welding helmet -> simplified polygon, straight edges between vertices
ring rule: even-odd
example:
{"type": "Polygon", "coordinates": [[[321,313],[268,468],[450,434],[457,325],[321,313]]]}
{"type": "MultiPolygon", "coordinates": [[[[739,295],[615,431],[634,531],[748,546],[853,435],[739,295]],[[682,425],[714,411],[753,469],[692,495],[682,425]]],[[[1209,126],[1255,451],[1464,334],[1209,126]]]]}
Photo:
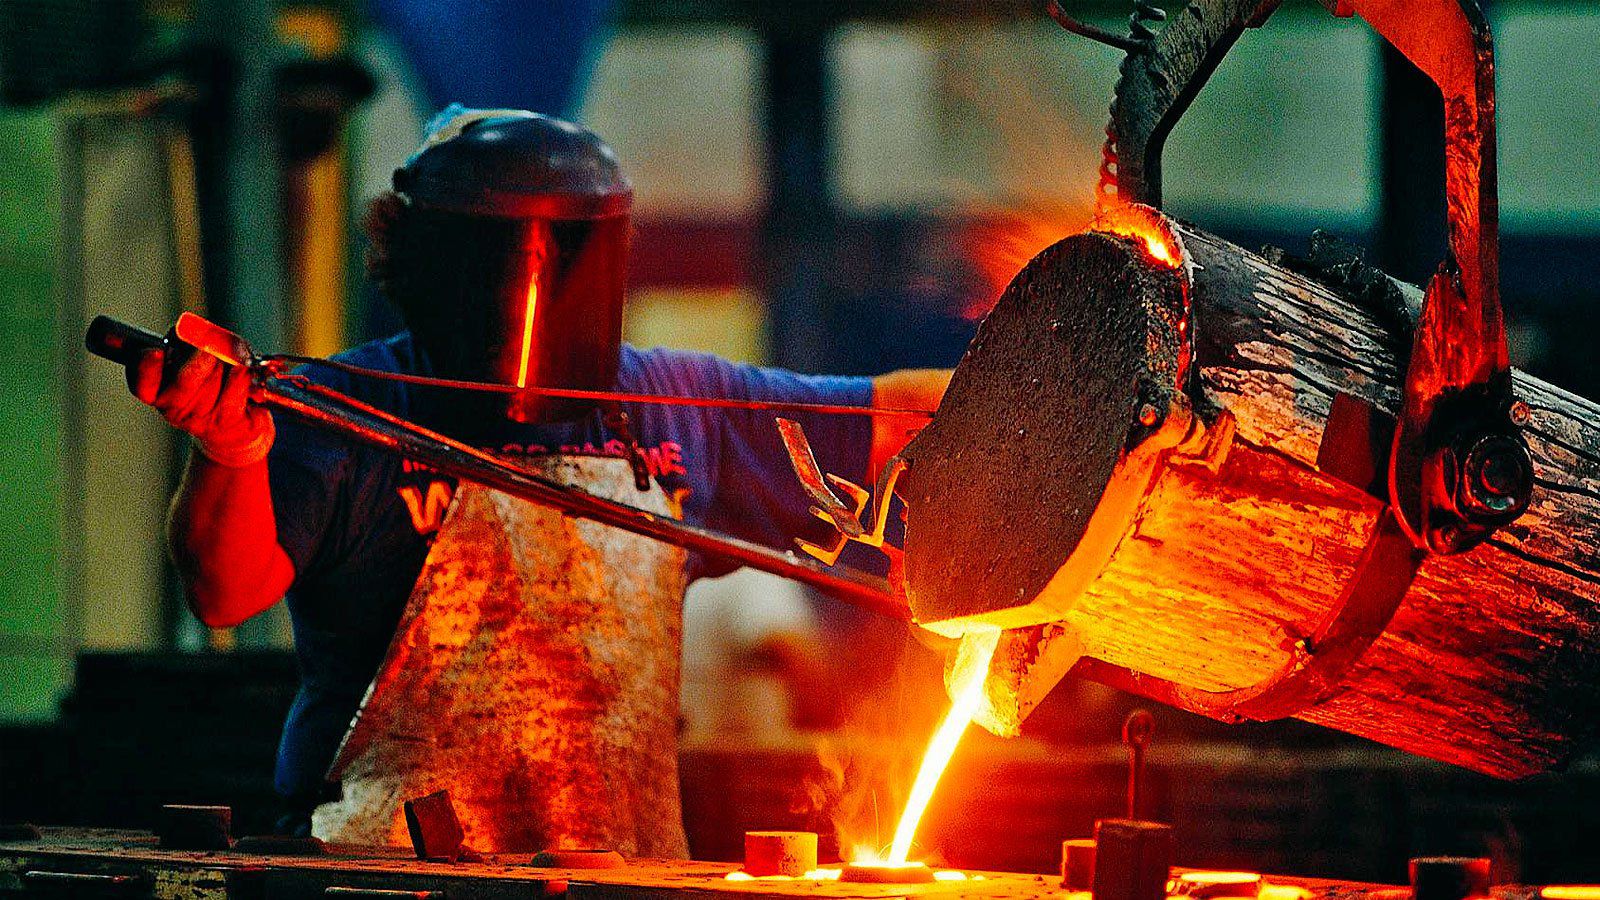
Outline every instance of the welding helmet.
{"type": "MultiPolygon", "coordinates": [[[[436,245],[424,240],[419,253],[433,257],[430,295],[401,312],[439,374],[516,386],[606,390],[614,388],[619,359],[632,192],[612,150],[588,129],[562,120],[521,110],[467,110],[454,105],[436,117],[425,142],[394,175],[394,189],[407,205],[407,216],[420,219],[441,236],[436,245]]],[[[572,420],[592,409],[593,403],[549,398],[529,391],[512,393],[504,414],[516,422],[572,420]]]]}

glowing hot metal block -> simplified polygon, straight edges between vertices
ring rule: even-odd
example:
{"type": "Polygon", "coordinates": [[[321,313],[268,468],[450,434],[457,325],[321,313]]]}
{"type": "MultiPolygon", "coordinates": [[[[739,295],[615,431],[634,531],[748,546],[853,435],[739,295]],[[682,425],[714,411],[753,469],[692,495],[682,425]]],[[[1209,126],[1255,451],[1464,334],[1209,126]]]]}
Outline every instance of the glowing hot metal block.
{"type": "Polygon", "coordinates": [[[1221,900],[1225,898],[1242,898],[1253,900],[1262,894],[1263,878],[1259,873],[1232,871],[1197,871],[1184,873],[1176,879],[1177,892],[1197,900],[1221,900]]]}
{"type": "Polygon", "coordinates": [[[934,872],[923,863],[852,863],[844,868],[840,881],[847,882],[877,884],[920,884],[931,883],[936,880],[934,872]]]}

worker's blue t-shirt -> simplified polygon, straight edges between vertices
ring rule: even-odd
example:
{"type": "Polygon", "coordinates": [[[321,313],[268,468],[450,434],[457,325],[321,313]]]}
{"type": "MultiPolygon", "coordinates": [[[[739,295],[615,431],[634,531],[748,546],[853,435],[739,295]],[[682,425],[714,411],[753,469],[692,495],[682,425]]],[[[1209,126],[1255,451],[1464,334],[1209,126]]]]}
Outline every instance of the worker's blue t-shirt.
{"type": "MultiPolygon", "coordinates": [[[[277,414],[278,435],[268,463],[279,541],[295,566],[296,578],[287,599],[302,679],[280,743],[275,781],[278,792],[305,809],[322,795],[327,767],[383,657],[454,488],[454,479],[376,449],[354,444],[277,414]]],[[[776,548],[791,549],[795,536],[822,537],[782,446],[771,413],[623,403],[657,482],[670,492],[684,489],[684,519],[776,548]]],[[[623,346],[617,389],[626,392],[860,405],[871,403],[871,380],[866,378],[810,376],[731,363],[710,355],[623,346]]],[[[506,422],[487,448],[508,453],[621,456],[624,446],[595,413],[574,423],[530,426],[506,422]]],[[[860,416],[802,414],[794,417],[803,424],[824,470],[865,481],[871,438],[870,419],[860,416]]],[[[429,404],[451,403],[450,391],[365,378],[314,366],[302,370],[306,377],[396,414],[428,421],[429,404]]],[[[384,371],[431,374],[408,333],[343,352],[336,359],[384,371]]],[[[691,554],[689,578],[725,573],[732,565],[691,554]]]]}

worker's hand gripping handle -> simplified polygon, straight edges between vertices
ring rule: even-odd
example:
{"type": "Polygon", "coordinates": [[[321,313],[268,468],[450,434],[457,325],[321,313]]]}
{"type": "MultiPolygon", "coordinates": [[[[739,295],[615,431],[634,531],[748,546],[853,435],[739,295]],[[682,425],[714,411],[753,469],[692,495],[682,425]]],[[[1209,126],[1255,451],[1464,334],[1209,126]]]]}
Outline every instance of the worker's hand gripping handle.
{"type": "Polygon", "coordinates": [[[144,402],[154,407],[175,427],[192,435],[201,454],[219,465],[236,468],[255,464],[264,459],[275,438],[275,426],[266,410],[249,403],[252,373],[246,362],[255,358],[241,338],[187,312],[165,337],[106,316],[96,316],[85,335],[85,347],[92,353],[122,365],[127,369],[130,389],[144,402]],[[152,350],[162,352],[160,376],[145,361],[152,350]],[[197,349],[204,348],[206,354],[197,359],[197,349]]]}
{"type": "Polygon", "coordinates": [[[158,350],[163,351],[162,386],[170,385],[178,372],[193,355],[196,348],[179,337],[175,327],[164,336],[108,316],[98,315],[92,320],[85,336],[85,345],[90,353],[120,364],[132,371],[145,351],[158,350]]]}

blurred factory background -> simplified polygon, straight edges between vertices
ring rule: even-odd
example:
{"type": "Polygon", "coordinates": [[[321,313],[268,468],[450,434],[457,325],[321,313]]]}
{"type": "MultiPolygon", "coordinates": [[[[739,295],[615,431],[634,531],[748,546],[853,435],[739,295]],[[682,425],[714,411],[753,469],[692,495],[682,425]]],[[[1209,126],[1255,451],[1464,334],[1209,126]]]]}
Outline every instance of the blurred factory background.
{"type": "MultiPolygon", "coordinates": [[[[615,146],[638,191],[628,337],[816,372],[870,373],[911,366],[951,366],[1006,281],[1033,253],[1087,222],[1118,57],[1061,31],[1033,0],[583,0],[281,4],[260,0],[2,0],[0,13],[0,435],[0,820],[140,826],[162,802],[231,802],[243,826],[270,821],[270,759],[296,676],[281,608],[232,632],[208,632],[183,611],[159,529],[183,448],[153,413],[128,398],[119,371],[80,352],[83,325],[98,312],[161,329],[182,309],[206,310],[262,347],[322,355],[395,329],[397,320],[361,277],[360,211],[415,145],[426,117],[444,102],[528,107],[581,119],[615,146]]],[[[1359,21],[1333,19],[1311,0],[1289,0],[1267,27],[1242,39],[1172,138],[1166,158],[1168,209],[1245,245],[1300,248],[1315,227],[1337,231],[1409,281],[1424,278],[1444,247],[1437,116],[1416,79],[1359,21]]],[[[1182,861],[1400,881],[1408,854],[1486,851],[1532,880],[1599,879],[1600,766],[1588,759],[1566,774],[1509,786],[1294,723],[1232,730],[1164,712],[1156,752],[1159,808],[1179,822],[1182,861]]],[[[684,794],[697,854],[734,856],[741,830],[802,818],[849,773],[851,754],[914,755],[938,700],[938,659],[902,634],[767,578],[742,573],[692,592],[686,653],[684,794]],[[869,737],[894,720],[907,748],[869,737]]],[[[1591,328],[1600,305],[1600,108],[1600,10],[1588,3],[1497,0],[1502,280],[1516,364],[1579,394],[1600,395],[1591,328]]],[[[934,806],[928,840],[958,864],[1048,869],[1057,844],[1119,806],[1118,725],[1130,702],[1089,686],[1063,686],[1022,742],[972,741],[934,806]],[[1004,857],[961,858],[965,838],[1002,822],[1018,836],[1004,857]]],[[[1122,2],[1078,0],[1075,8],[1110,28],[1127,15],[1122,2]]]]}

